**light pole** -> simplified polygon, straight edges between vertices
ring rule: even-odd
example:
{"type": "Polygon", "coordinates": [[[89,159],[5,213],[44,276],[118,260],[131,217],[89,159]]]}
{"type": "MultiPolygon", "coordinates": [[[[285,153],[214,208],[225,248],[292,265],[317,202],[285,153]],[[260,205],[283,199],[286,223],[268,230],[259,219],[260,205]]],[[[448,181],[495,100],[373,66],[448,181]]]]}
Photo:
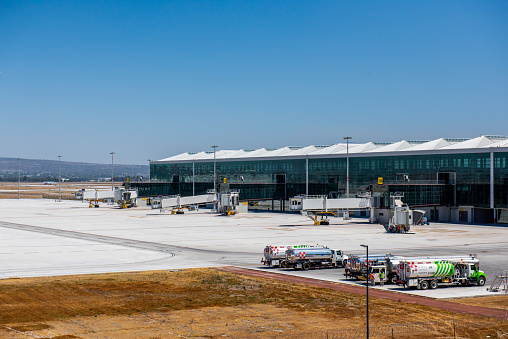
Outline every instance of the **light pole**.
{"type": "Polygon", "coordinates": [[[113,181],[114,175],[114,156],[115,152],[110,152],[110,153],[112,157],[112,175],[111,179],[112,185],[112,191],[114,191],[114,185],[113,181]]]}
{"type": "Polygon", "coordinates": [[[58,156],[59,160],[59,202],[61,202],[61,158],[62,156],[60,155],[58,156]]]}
{"type": "Polygon", "coordinates": [[[20,199],[20,158],[18,158],[18,199],[20,199]]]}
{"type": "Polygon", "coordinates": [[[214,184],[213,189],[214,187],[214,193],[216,190],[216,148],[220,147],[216,145],[213,145],[212,147],[214,151],[214,172],[213,176],[214,184]]]}
{"type": "Polygon", "coordinates": [[[148,161],[149,165],[149,173],[148,171],[149,175],[149,182],[151,182],[151,178],[150,167],[150,162],[153,160],[151,159],[146,160],[148,161]]]}
{"type": "Polygon", "coordinates": [[[347,146],[347,166],[346,181],[346,198],[349,198],[349,140],[353,138],[349,136],[343,138],[346,140],[347,146]]]}
{"type": "Polygon", "coordinates": [[[363,245],[363,244],[359,246],[361,246],[366,248],[366,252],[367,256],[366,260],[367,266],[367,276],[366,295],[366,309],[367,333],[367,339],[369,339],[369,285],[370,281],[369,264],[369,258],[368,253],[369,255],[368,246],[369,245],[363,245]]]}
{"type": "MultiPolygon", "coordinates": [[[[347,170],[346,177],[346,198],[349,198],[349,140],[353,138],[349,136],[343,138],[346,140],[347,148],[347,159],[346,172],[347,170]]],[[[345,219],[347,220],[351,219],[349,217],[349,209],[347,209],[347,216],[345,219]]]]}

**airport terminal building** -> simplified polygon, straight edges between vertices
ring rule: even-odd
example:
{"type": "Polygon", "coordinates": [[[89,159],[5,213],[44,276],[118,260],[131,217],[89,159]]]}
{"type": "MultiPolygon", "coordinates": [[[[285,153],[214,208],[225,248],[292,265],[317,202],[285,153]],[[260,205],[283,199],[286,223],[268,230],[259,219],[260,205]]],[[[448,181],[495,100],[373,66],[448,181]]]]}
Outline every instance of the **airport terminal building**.
{"type": "Polygon", "coordinates": [[[185,153],[150,163],[150,182],[132,183],[132,187],[137,187],[141,196],[154,196],[179,194],[183,196],[202,194],[213,188],[215,163],[218,190],[239,189],[241,199],[253,202],[266,201],[278,202],[281,210],[286,210],[289,198],[299,195],[326,195],[330,197],[346,197],[347,165],[349,160],[350,196],[369,191],[379,207],[388,207],[390,193],[401,192],[405,195],[403,201],[411,206],[427,210],[430,220],[439,221],[493,223],[508,223],[508,137],[492,136],[483,136],[472,139],[449,139],[445,138],[429,141],[414,141],[404,140],[394,143],[382,143],[370,142],[361,144],[341,143],[329,146],[285,147],[276,149],[234,150],[205,151],[197,153],[185,153]]]}

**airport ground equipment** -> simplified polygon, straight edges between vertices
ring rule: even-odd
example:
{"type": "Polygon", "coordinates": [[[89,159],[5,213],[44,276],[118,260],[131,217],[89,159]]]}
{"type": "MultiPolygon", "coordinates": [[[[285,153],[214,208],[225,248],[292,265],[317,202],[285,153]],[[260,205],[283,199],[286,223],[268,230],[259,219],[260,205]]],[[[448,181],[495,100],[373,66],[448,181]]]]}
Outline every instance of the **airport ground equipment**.
{"type": "Polygon", "coordinates": [[[495,275],[495,277],[491,285],[487,290],[493,292],[503,291],[508,294],[508,270],[496,270],[495,275]]]}
{"type": "Polygon", "coordinates": [[[297,196],[290,199],[290,210],[295,211],[301,211],[302,214],[307,216],[313,220],[315,225],[328,225],[329,221],[328,216],[329,214],[337,216],[339,211],[342,211],[346,218],[349,214],[349,210],[362,210],[369,209],[371,204],[369,194],[358,195],[358,198],[353,198],[331,199],[326,196],[320,195],[307,195],[297,196]]]}
{"type": "MultiPolygon", "coordinates": [[[[367,257],[364,255],[354,255],[348,257],[346,268],[347,272],[346,276],[355,279],[367,279],[367,257]]],[[[381,268],[385,268],[385,280],[392,279],[391,274],[389,279],[386,269],[388,260],[393,260],[391,261],[403,259],[402,257],[391,255],[393,254],[379,254],[377,255],[369,255],[369,259],[368,264],[369,268],[374,267],[381,268]]]]}
{"type": "Polygon", "coordinates": [[[137,190],[127,190],[123,188],[117,188],[113,191],[114,190],[83,189],[79,190],[75,193],[75,199],[80,200],[87,201],[91,202],[89,207],[99,207],[99,202],[113,202],[117,203],[121,207],[132,207],[136,206],[137,190]]]}
{"type": "Polygon", "coordinates": [[[240,210],[244,207],[248,208],[248,205],[243,205],[239,200],[239,191],[228,191],[230,192],[219,193],[218,206],[218,213],[229,216],[230,215],[234,215],[243,211],[240,210]]]}
{"type": "Polygon", "coordinates": [[[305,249],[315,247],[319,247],[319,245],[279,245],[277,246],[267,245],[264,250],[264,255],[261,261],[264,265],[271,266],[280,266],[281,263],[286,260],[286,253],[289,248],[295,249],[305,249]]]}
{"type": "Polygon", "coordinates": [[[217,202],[217,195],[212,190],[209,193],[202,195],[182,197],[179,195],[168,196],[164,196],[153,198],[151,203],[152,209],[159,209],[163,212],[170,209],[172,214],[183,214],[183,209],[186,208],[188,209],[192,206],[197,206],[199,205],[217,202]]]}
{"type": "MultiPolygon", "coordinates": [[[[374,283],[380,282],[380,273],[384,271],[384,277],[383,281],[386,283],[391,283],[396,284],[400,280],[399,275],[397,271],[399,264],[404,261],[421,260],[421,257],[413,258],[411,257],[393,256],[390,255],[386,260],[378,260],[373,264],[369,265],[369,274],[374,279],[374,283]]],[[[426,257],[427,260],[432,261],[438,261],[454,259],[459,260],[464,257],[459,256],[455,257],[451,257],[426,257]]],[[[368,277],[365,273],[364,278],[368,277]]]]}
{"type": "Polygon", "coordinates": [[[426,211],[420,210],[412,210],[405,204],[403,204],[402,199],[403,195],[400,194],[391,196],[392,206],[392,211],[393,215],[390,219],[389,224],[385,226],[387,232],[392,233],[407,233],[410,229],[412,224],[421,224],[426,211]],[[414,220],[416,216],[418,220],[414,220]]]}
{"type": "Polygon", "coordinates": [[[127,190],[123,188],[116,188],[114,192],[115,199],[115,203],[116,203],[122,208],[126,208],[135,207],[137,206],[137,202],[138,194],[137,190],[127,190]]]}
{"type": "Polygon", "coordinates": [[[479,261],[475,254],[467,256],[461,257],[438,258],[440,259],[428,258],[410,259],[400,262],[397,268],[397,273],[400,279],[399,283],[407,287],[411,287],[425,290],[429,288],[434,289],[440,284],[456,285],[465,286],[472,284],[483,286],[486,281],[486,276],[484,272],[479,270],[479,261]]]}
{"type": "Polygon", "coordinates": [[[280,264],[281,266],[290,268],[307,270],[311,268],[322,268],[343,266],[345,261],[347,261],[347,256],[344,255],[341,250],[335,250],[324,247],[311,247],[313,248],[293,249],[291,248],[286,251],[286,260],[280,264]]]}

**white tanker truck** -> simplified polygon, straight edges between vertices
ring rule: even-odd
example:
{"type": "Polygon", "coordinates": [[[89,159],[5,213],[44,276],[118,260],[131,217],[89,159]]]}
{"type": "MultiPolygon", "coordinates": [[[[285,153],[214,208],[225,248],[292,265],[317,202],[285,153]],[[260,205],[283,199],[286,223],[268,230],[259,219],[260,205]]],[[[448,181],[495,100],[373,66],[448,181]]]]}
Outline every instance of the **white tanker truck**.
{"type": "Polygon", "coordinates": [[[261,260],[262,265],[275,266],[280,266],[281,262],[286,261],[286,253],[289,248],[299,249],[315,247],[319,247],[319,245],[313,246],[315,245],[276,245],[278,246],[267,245],[264,250],[264,256],[261,260]]]}
{"type": "Polygon", "coordinates": [[[345,266],[347,262],[347,256],[343,254],[341,250],[335,250],[324,247],[313,247],[309,248],[304,248],[300,249],[292,248],[288,249],[286,253],[286,260],[281,263],[281,267],[286,267],[290,268],[307,270],[311,268],[319,268],[332,267],[345,266]]]}
{"type": "Polygon", "coordinates": [[[428,258],[410,259],[400,262],[397,267],[397,274],[399,278],[399,283],[405,286],[426,290],[428,288],[435,289],[440,284],[459,285],[466,286],[472,284],[483,286],[486,281],[486,276],[484,272],[479,270],[479,261],[475,255],[460,257],[438,258],[428,258]]]}

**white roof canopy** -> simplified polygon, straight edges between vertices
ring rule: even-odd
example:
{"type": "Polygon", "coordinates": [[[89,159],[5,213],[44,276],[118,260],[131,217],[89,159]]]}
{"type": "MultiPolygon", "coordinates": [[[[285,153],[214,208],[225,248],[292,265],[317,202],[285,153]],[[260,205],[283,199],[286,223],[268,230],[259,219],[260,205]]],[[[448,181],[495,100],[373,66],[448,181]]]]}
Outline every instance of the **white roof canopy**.
{"type": "MultiPolygon", "coordinates": [[[[508,137],[492,136],[480,136],[480,137],[469,139],[455,139],[441,138],[430,141],[412,141],[402,140],[391,144],[382,143],[382,144],[371,142],[360,144],[349,143],[349,149],[347,149],[346,143],[340,143],[329,146],[318,146],[294,147],[288,146],[275,149],[270,149],[264,148],[253,150],[220,150],[215,153],[215,158],[219,160],[226,159],[232,160],[237,159],[262,158],[278,158],[311,156],[344,155],[349,152],[351,154],[369,154],[414,152],[462,150],[475,149],[483,149],[493,147],[508,147],[508,137]]],[[[155,162],[182,162],[200,160],[213,160],[214,156],[212,150],[207,152],[189,153],[187,152],[163,159],[155,162]]]]}

